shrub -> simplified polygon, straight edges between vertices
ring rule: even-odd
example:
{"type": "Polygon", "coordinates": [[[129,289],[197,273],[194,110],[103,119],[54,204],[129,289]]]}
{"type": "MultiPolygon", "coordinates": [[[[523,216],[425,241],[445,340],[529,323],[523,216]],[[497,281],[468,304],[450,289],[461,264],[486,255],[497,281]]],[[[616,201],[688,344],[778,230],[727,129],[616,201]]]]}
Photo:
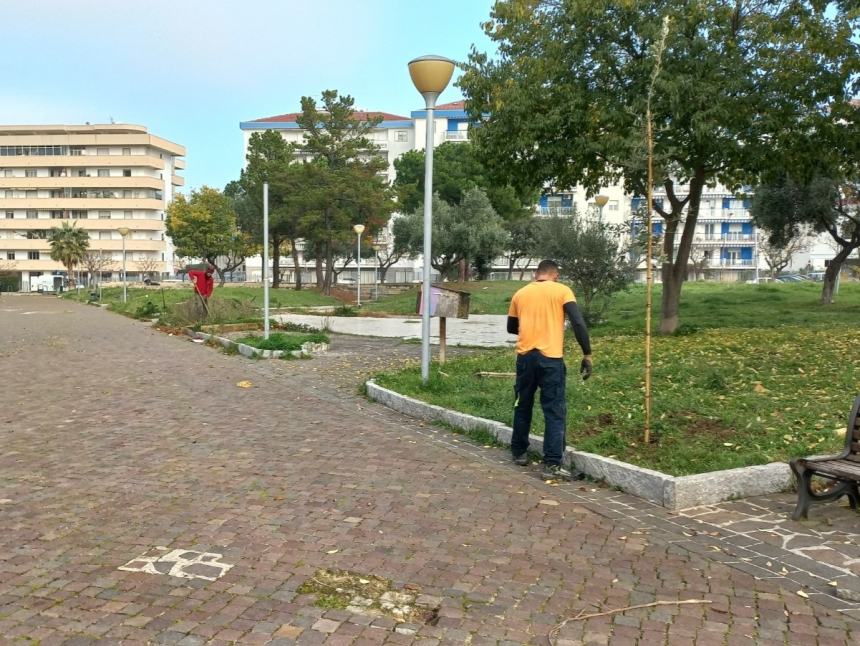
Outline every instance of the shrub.
{"type": "Polygon", "coordinates": [[[329,343],[329,337],[320,332],[301,334],[290,334],[277,332],[270,334],[268,339],[258,336],[248,336],[238,339],[237,342],[262,350],[277,350],[289,352],[301,349],[302,345],[309,342],[318,343],[329,343]]]}

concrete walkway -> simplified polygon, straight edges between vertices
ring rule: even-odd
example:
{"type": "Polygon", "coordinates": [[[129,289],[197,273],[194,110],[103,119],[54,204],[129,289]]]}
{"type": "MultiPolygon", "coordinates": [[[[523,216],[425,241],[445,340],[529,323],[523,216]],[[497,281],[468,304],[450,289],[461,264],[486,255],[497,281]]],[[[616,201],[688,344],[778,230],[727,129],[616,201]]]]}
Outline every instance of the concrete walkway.
{"type": "MultiPolygon", "coordinates": [[[[355,335],[405,339],[421,339],[421,317],[398,318],[354,317],[344,317],[316,315],[286,314],[273,316],[276,320],[304,324],[338,333],[355,335]]],[[[449,345],[456,345],[485,347],[512,346],[516,341],[516,337],[506,332],[506,315],[473,315],[466,319],[447,319],[447,339],[449,345]]],[[[439,321],[435,317],[431,321],[431,344],[438,344],[439,321]]]]}
{"type": "MultiPolygon", "coordinates": [[[[539,480],[537,466],[517,469],[500,449],[472,444],[441,429],[430,428],[363,399],[356,388],[370,373],[417,360],[417,344],[361,337],[334,336],[329,355],[307,361],[252,361],[166,334],[104,310],[49,298],[4,297],[0,315],[0,363],[5,375],[0,416],[0,644],[80,645],[97,644],[304,644],[545,645],[552,630],[566,618],[661,601],[668,603],[566,623],[557,644],[685,645],[856,644],[860,631],[857,606],[827,594],[827,580],[801,568],[808,560],[776,543],[760,563],[752,532],[725,534],[742,516],[766,513],[762,509],[700,510],[695,518],[681,517],[621,493],[583,483],[553,486],[539,480]],[[327,594],[302,592],[322,568],[389,580],[393,589],[432,610],[420,620],[406,621],[333,607],[327,594]],[[677,605],[679,599],[709,602],[677,605]]],[[[819,508],[806,526],[833,540],[839,531],[826,523],[853,513],[834,505],[819,508]]]]}

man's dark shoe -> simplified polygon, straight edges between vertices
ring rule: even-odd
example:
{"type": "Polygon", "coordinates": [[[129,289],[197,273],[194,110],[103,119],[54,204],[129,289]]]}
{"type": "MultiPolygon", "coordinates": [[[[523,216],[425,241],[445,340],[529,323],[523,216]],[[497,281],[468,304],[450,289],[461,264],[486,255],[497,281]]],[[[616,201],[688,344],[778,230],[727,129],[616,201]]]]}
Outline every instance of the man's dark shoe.
{"type": "Polygon", "coordinates": [[[542,473],[542,478],[546,481],[560,481],[582,480],[585,476],[583,473],[575,470],[570,470],[563,466],[559,465],[549,465],[545,464],[542,473]]]}
{"type": "Polygon", "coordinates": [[[528,466],[529,460],[527,452],[523,452],[522,454],[518,455],[513,455],[512,458],[514,463],[519,466],[528,466]]]}

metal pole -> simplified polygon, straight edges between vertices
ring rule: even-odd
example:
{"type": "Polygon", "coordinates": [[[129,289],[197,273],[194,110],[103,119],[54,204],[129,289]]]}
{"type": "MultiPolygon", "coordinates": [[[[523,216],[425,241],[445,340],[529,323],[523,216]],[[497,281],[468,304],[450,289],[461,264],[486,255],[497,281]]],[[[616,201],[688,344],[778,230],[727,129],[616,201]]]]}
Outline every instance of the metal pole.
{"type": "Polygon", "coordinates": [[[759,230],[756,225],[755,232],[754,240],[755,248],[755,283],[759,284],[760,279],[759,272],[759,242],[758,244],[759,230]]]}
{"type": "Polygon", "coordinates": [[[264,311],[264,338],[269,339],[269,298],[268,269],[268,251],[269,229],[269,199],[268,182],[264,182],[263,187],[263,258],[262,269],[263,289],[264,311]]]}
{"type": "Polygon", "coordinates": [[[374,300],[378,302],[379,292],[379,255],[378,257],[379,250],[374,248],[374,258],[375,262],[374,271],[374,278],[375,296],[374,300]]]}
{"type": "Polygon", "coordinates": [[[422,335],[421,378],[425,385],[429,380],[430,346],[430,317],[431,309],[430,288],[432,249],[432,217],[434,130],[434,110],[436,98],[435,93],[428,93],[425,97],[427,113],[425,147],[425,156],[423,246],[423,270],[422,293],[423,297],[422,318],[422,335]]]}
{"type": "Polygon", "coordinates": [[[127,236],[122,236],[122,270],[123,292],[123,303],[127,303],[127,295],[126,272],[126,260],[125,237],[127,236]]]}
{"type": "Polygon", "coordinates": [[[360,254],[361,248],[361,234],[360,231],[357,235],[357,278],[356,282],[357,288],[357,307],[361,306],[361,258],[360,254]]]}

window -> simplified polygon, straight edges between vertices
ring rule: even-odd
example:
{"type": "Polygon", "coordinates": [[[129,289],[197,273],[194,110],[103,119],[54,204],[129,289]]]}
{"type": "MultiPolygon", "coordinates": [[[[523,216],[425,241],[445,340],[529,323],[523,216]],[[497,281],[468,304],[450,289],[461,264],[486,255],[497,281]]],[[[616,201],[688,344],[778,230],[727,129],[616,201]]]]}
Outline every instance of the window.
{"type": "Polygon", "coordinates": [[[109,169],[98,169],[97,173],[99,178],[100,177],[109,177],[110,173],[109,169]]]}
{"type": "Polygon", "coordinates": [[[6,219],[13,219],[14,217],[14,212],[12,211],[6,211],[5,215],[6,219]]]}
{"type": "Polygon", "coordinates": [[[123,172],[123,177],[131,177],[132,174],[130,169],[123,169],[122,174],[123,172]]]}
{"type": "Polygon", "coordinates": [[[100,147],[98,148],[97,149],[97,155],[102,156],[106,156],[110,154],[109,152],[109,148],[104,147],[100,147]]]}
{"type": "Polygon", "coordinates": [[[122,194],[122,197],[125,198],[131,198],[132,196],[132,191],[130,190],[124,190],[122,194]]]}
{"type": "Polygon", "coordinates": [[[48,231],[44,229],[39,229],[37,230],[31,230],[26,233],[26,239],[47,239],[48,231]]]}
{"type": "Polygon", "coordinates": [[[34,210],[30,210],[26,211],[26,218],[29,219],[37,219],[38,217],[38,211],[34,210]]]}
{"type": "Polygon", "coordinates": [[[82,153],[83,147],[78,146],[74,146],[69,148],[69,155],[74,156],[80,156],[82,153]]]}
{"type": "Polygon", "coordinates": [[[619,207],[619,203],[618,200],[610,200],[608,204],[609,211],[618,211],[619,207]]]}
{"type": "Polygon", "coordinates": [[[7,177],[12,177],[13,175],[13,171],[10,169],[4,169],[4,176],[7,177]]]}
{"type": "Polygon", "coordinates": [[[87,177],[88,175],[86,169],[79,169],[77,172],[77,176],[80,177],[87,177]]]}
{"type": "Polygon", "coordinates": [[[106,240],[112,239],[112,235],[110,231],[100,231],[98,235],[99,239],[106,240]]]}
{"type": "Polygon", "coordinates": [[[40,258],[40,252],[38,251],[28,251],[28,259],[31,260],[39,260],[40,258]]]}
{"type": "Polygon", "coordinates": [[[125,210],[124,212],[123,210],[123,218],[126,219],[132,219],[133,217],[133,211],[129,210],[125,210]]]}
{"type": "Polygon", "coordinates": [[[38,196],[38,191],[36,190],[27,190],[25,193],[26,198],[37,198],[38,196]]]}
{"type": "Polygon", "coordinates": [[[7,260],[15,260],[15,252],[13,251],[8,251],[6,255],[7,256],[7,260]]]}
{"type": "Polygon", "coordinates": [[[84,210],[72,210],[70,217],[77,219],[86,219],[88,216],[88,211],[84,210]]]}
{"type": "Polygon", "coordinates": [[[98,219],[110,219],[111,217],[111,212],[106,210],[101,210],[99,211],[98,212],[98,219]]]}
{"type": "Polygon", "coordinates": [[[65,213],[61,210],[51,210],[50,215],[52,220],[53,219],[63,219],[65,213]]]}
{"type": "Polygon", "coordinates": [[[5,198],[9,199],[14,197],[14,194],[12,190],[5,190],[4,194],[5,198]]]}
{"type": "Polygon", "coordinates": [[[32,178],[36,177],[37,173],[36,169],[25,169],[25,177],[32,178]]]}
{"type": "Polygon", "coordinates": [[[122,148],[122,155],[126,156],[130,156],[131,154],[131,149],[127,147],[126,148],[122,148]]]}
{"type": "Polygon", "coordinates": [[[407,131],[403,130],[398,130],[395,134],[395,141],[400,142],[408,142],[408,135],[407,131]]]}

